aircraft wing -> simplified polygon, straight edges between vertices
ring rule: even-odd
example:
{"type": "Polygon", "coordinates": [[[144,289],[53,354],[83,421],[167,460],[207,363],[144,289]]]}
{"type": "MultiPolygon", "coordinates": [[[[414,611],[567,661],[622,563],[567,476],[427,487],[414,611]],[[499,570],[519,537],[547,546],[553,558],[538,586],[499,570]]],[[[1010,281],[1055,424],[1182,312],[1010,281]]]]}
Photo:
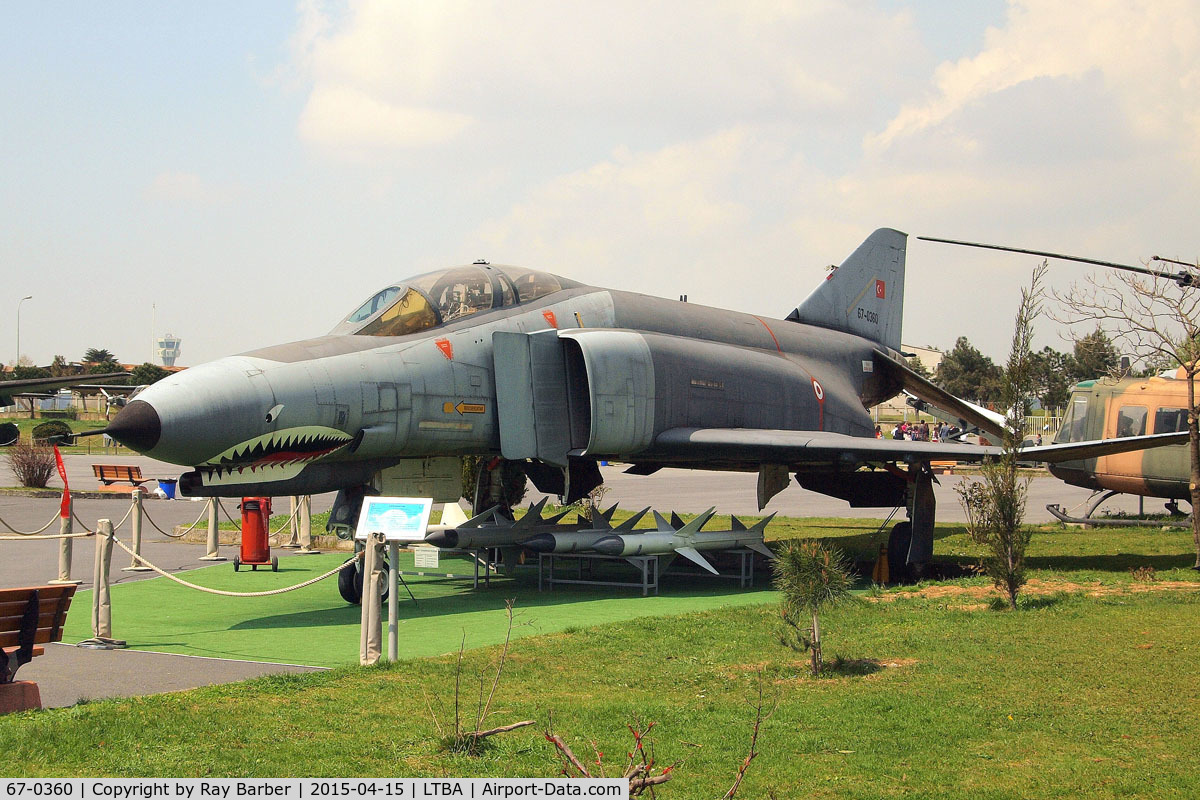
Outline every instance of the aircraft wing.
{"type": "Polygon", "coordinates": [[[1002,417],[997,422],[997,414],[958,398],[919,375],[904,363],[893,358],[877,348],[874,352],[874,362],[883,373],[897,381],[911,394],[924,401],[956,416],[961,420],[999,439],[1003,438],[1004,428],[1002,417]]]}
{"type": "MultiPolygon", "coordinates": [[[[676,457],[781,464],[840,461],[849,464],[868,462],[895,462],[914,463],[945,460],[976,462],[1000,455],[1003,448],[967,444],[883,439],[817,431],[709,428],[673,428],[655,437],[655,447],[666,450],[676,457]]],[[[1024,448],[1020,452],[1020,460],[1056,463],[1187,442],[1187,432],[1180,432],[1024,448]]]]}
{"type": "Polygon", "coordinates": [[[45,391],[71,387],[87,383],[92,383],[128,377],[129,373],[125,372],[114,372],[101,374],[68,376],[0,381],[0,406],[9,404],[8,400],[14,395],[29,391],[45,391]]]}

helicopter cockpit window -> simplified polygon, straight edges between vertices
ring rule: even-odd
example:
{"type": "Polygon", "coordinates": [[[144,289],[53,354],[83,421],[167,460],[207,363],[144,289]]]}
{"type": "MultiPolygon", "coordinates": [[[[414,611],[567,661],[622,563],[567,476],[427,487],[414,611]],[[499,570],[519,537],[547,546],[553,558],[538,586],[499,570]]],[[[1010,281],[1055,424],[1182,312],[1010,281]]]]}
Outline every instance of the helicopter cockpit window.
{"type": "Polygon", "coordinates": [[[1088,397],[1075,397],[1069,406],[1058,435],[1055,440],[1056,443],[1066,443],[1084,441],[1086,430],[1088,397]]]}
{"type": "Polygon", "coordinates": [[[1146,434],[1147,408],[1143,406],[1123,406],[1118,413],[1116,433],[1117,437],[1138,436],[1146,434]]]}
{"type": "Polygon", "coordinates": [[[520,302],[528,302],[554,292],[560,291],[563,287],[559,279],[551,274],[519,268],[505,268],[505,272],[511,279],[516,289],[520,302]]]}

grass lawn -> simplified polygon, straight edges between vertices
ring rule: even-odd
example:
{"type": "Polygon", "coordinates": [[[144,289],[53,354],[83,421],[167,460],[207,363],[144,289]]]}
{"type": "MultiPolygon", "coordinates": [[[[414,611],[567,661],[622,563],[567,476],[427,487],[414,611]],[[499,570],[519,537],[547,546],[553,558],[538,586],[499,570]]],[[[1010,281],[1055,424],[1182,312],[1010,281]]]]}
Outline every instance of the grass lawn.
{"type": "MultiPolygon", "coordinates": [[[[343,667],[326,673],[272,678],[159,696],[100,702],[0,718],[0,775],[238,776],[555,775],[559,762],[537,727],[502,735],[475,759],[446,751],[430,709],[444,722],[454,696],[456,647],[466,629],[465,696],[476,696],[479,672],[496,659],[504,630],[503,597],[517,596],[517,627],[493,724],[553,716],[554,729],[590,762],[594,743],[616,770],[630,746],[627,722],[654,721],[654,750],[660,763],[680,762],[673,780],[660,790],[664,798],[714,798],[725,792],[746,752],[760,674],[777,709],[761,730],[759,749],[738,797],[1136,797],[1200,796],[1194,760],[1200,702],[1200,587],[1192,570],[1190,534],[1144,530],[1080,531],[1043,529],[1033,538],[1034,582],[1020,612],[989,611],[990,587],[980,578],[876,592],[823,615],[826,656],[844,655],[848,668],[816,679],[806,674],[806,657],[778,645],[774,594],[756,591],[737,606],[737,592],[709,581],[667,591],[659,599],[594,591],[538,595],[512,583],[475,594],[455,584],[414,583],[423,612],[405,611],[406,642],[433,655],[375,668],[343,667]],[[1135,581],[1128,567],[1154,566],[1158,582],[1135,581]]],[[[135,616],[162,618],[181,642],[206,632],[219,647],[248,625],[227,611],[204,611],[192,593],[182,602],[147,596],[141,608],[113,606],[116,634],[134,639],[135,616]],[[186,632],[171,608],[187,606],[201,618],[186,632]]],[[[257,638],[301,639],[310,652],[325,648],[323,636],[347,613],[330,586],[318,585],[312,612],[297,611],[301,592],[285,597],[290,611],[255,610],[257,638]]],[[[821,535],[868,553],[877,542],[863,521],[804,520],[771,525],[774,536],[821,535]]],[[[288,573],[240,575],[227,566],[193,573],[201,583],[260,588],[288,573]]],[[[939,551],[969,561],[973,551],[958,525],[938,526],[939,551]]],[[[159,580],[114,587],[114,604],[126,592],[159,580]]],[[[358,633],[351,619],[351,654],[358,633]]]]}

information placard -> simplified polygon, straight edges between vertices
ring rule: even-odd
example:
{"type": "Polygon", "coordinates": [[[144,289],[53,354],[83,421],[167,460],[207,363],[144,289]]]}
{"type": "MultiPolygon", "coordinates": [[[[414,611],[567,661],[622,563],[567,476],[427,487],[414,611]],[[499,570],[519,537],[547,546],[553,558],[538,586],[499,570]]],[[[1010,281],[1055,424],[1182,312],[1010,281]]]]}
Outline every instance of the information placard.
{"type": "Polygon", "coordinates": [[[364,540],[372,533],[381,532],[387,541],[403,542],[424,541],[433,503],[432,498],[366,497],[363,502],[355,534],[355,539],[364,540]]]}

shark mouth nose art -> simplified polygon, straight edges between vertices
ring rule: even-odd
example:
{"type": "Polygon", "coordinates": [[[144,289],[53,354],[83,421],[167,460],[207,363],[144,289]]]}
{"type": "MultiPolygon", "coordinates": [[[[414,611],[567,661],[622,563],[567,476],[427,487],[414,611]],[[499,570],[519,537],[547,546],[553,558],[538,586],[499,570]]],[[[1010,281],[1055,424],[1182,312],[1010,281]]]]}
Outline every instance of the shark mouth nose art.
{"type": "Polygon", "coordinates": [[[307,464],[342,449],[353,441],[353,437],[337,429],[319,426],[304,426],[286,429],[252,438],[230,448],[195,468],[202,474],[205,485],[246,483],[289,479],[298,475],[307,464]]]}

